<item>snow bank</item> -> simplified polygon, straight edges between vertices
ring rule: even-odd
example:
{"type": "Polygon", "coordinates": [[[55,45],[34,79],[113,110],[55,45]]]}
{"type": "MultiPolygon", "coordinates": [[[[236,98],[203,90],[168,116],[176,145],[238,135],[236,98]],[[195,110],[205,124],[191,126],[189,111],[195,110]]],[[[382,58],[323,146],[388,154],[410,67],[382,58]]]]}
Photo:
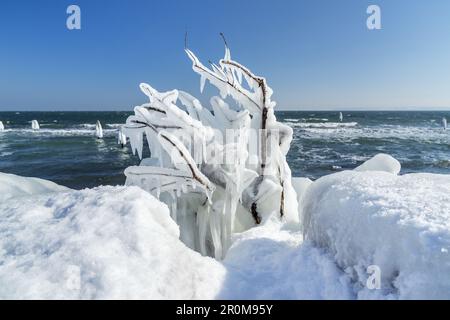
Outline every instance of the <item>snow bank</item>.
{"type": "Polygon", "coordinates": [[[305,179],[293,179],[292,183],[297,189],[301,207],[303,230],[296,224],[287,224],[274,217],[255,228],[233,235],[231,247],[222,262],[201,255],[185,246],[179,239],[180,233],[166,206],[148,193],[136,187],[103,187],[78,191],[67,189],[43,180],[0,174],[0,185],[3,197],[0,202],[0,299],[215,299],[321,299],[450,298],[450,175],[414,174],[401,176],[379,171],[344,171],[312,181],[305,179]],[[381,271],[381,290],[371,290],[366,287],[367,267],[377,265],[381,271]]]}
{"type": "Polygon", "coordinates": [[[95,189],[44,194],[0,201],[0,299],[113,299],[117,298],[150,299],[166,298],[181,299],[214,298],[223,281],[225,270],[221,264],[210,258],[203,257],[186,247],[179,239],[179,228],[170,218],[168,208],[149,194],[136,187],[103,187],[95,189]]]}
{"type": "Polygon", "coordinates": [[[26,178],[10,174],[0,173],[0,202],[2,202],[9,198],[21,196],[29,196],[33,194],[39,194],[53,192],[65,191],[69,189],[46,180],[35,178],[26,178]]]}
{"type": "MultiPolygon", "coordinates": [[[[353,298],[349,277],[339,270],[328,253],[304,243],[298,225],[287,227],[277,219],[267,220],[263,226],[235,235],[233,244],[223,264],[209,257],[204,257],[184,245],[179,239],[179,229],[170,217],[168,208],[149,194],[136,187],[103,187],[78,191],[66,189],[44,181],[53,188],[39,190],[39,194],[25,197],[10,197],[0,203],[0,299],[108,299],[123,298],[146,299],[218,299],[336,299],[353,298]]],[[[11,176],[10,180],[22,181],[24,185],[31,184],[34,179],[11,176]]]]}
{"type": "Polygon", "coordinates": [[[385,154],[379,154],[368,160],[358,167],[353,170],[358,171],[382,171],[391,173],[397,175],[401,169],[401,165],[398,160],[389,155],[385,154]]]}
{"type": "Polygon", "coordinates": [[[345,171],[320,178],[308,188],[303,206],[304,214],[304,227],[307,238],[311,240],[317,245],[330,251],[338,264],[358,283],[359,298],[371,298],[390,297],[404,299],[415,299],[450,298],[450,176],[427,174],[412,174],[400,176],[384,172],[365,172],[345,171]],[[368,277],[367,267],[371,265],[379,266],[381,273],[381,290],[370,290],[364,286],[368,277]]]}
{"type": "Polygon", "coordinates": [[[232,245],[227,254],[224,263],[228,270],[227,277],[218,298],[227,299],[352,299],[354,295],[349,277],[339,269],[333,261],[333,257],[322,250],[314,247],[308,242],[304,244],[302,235],[298,228],[290,228],[274,219],[262,226],[256,227],[236,236],[232,245]]]}

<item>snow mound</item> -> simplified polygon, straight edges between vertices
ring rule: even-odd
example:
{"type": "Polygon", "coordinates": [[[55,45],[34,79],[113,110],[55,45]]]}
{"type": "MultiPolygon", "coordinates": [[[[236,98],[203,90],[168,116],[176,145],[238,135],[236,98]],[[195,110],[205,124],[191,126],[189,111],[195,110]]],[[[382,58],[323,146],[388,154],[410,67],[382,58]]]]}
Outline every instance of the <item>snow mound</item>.
{"type": "MultiPolygon", "coordinates": [[[[43,194],[0,201],[0,299],[164,299],[186,299],[213,298],[220,288],[225,272],[224,267],[215,260],[205,257],[187,248],[179,239],[179,229],[170,217],[168,208],[149,194],[136,187],[101,187],[101,188],[43,194]]],[[[54,186],[45,184],[51,191],[54,186]]]]}
{"type": "Polygon", "coordinates": [[[397,175],[401,169],[401,165],[398,160],[387,154],[379,154],[368,160],[358,167],[353,170],[358,171],[382,171],[391,173],[397,175]]]}
{"type": "Polygon", "coordinates": [[[11,174],[0,173],[0,202],[2,202],[9,198],[21,196],[29,196],[35,194],[39,194],[53,192],[65,191],[69,189],[46,180],[35,178],[26,178],[18,176],[11,174]]]}
{"type": "Polygon", "coordinates": [[[232,245],[227,254],[224,263],[228,270],[227,277],[222,290],[218,295],[218,299],[352,299],[354,295],[349,277],[338,268],[332,257],[321,249],[313,247],[309,242],[304,243],[301,231],[284,226],[278,221],[272,219],[262,226],[253,228],[236,236],[232,245]]]}
{"type": "Polygon", "coordinates": [[[429,174],[413,174],[398,176],[384,172],[365,172],[345,171],[320,178],[310,186],[305,196],[304,211],[304,230],[307,238],[320,247],[327,248],[333,255],[338,265],[348,273],[358,285],[359,298],[373,298],[388,297],[404,299],[416,299],[450,298],[450,176],[429,174]],[[370,290],[365,286],[368,277],[367,266],[377,265],[381,272],[381,290],[370,290]]]}

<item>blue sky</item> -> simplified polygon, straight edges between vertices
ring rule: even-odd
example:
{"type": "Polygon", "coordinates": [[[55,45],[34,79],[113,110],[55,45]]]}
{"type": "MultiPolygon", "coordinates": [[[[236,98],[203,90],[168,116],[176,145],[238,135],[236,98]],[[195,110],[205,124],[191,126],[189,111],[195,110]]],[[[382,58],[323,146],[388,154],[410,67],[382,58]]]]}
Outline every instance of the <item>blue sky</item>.
{"type": "MultiPolygon", "coordinates": [[[[182,89],[200,97],[198,76],[192,72],[190,62],[183,51],[185,30],[189,32],[189,47],[203,60],[219,60],[223,54],[223,45],[218,32],[224,32],[231,48],[233,58],[248,66],[252,71],[267,78],[280,109],[300,110],[304,109],[429,108],[450,108],[450,1],[364,0],[229,0],[225,1],[205,0],[176,1],[128,0],[32,0],[2,0],[0,4],[0,110],[130,110],[133,106],[146,102],[137,85],[146,81],[159,90],[182,89]],[[82,30],[69,31],[66,27],[66,7],[74,3],[81,7],[82,30]],[[382,15],[382,30],[369,31],[366,26],[368,4],[379,4],[382,15]]],[[[210,89],[205,94],[215,93],[210,89]]]]}

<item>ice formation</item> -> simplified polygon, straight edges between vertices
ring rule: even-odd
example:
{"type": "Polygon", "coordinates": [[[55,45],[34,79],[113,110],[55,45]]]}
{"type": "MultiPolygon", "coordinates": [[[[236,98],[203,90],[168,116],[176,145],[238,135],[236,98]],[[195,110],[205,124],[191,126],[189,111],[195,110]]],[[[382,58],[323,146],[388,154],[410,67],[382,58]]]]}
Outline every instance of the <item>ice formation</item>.
{"type": "Polygon", "coordinates": [[[442,124],[445,131],[447,128],[447,120],[444,116],[442,119],[442,124]]]}
{"type": "Polygon", "coordinates": [[[123,127],[124,126],[121,126],[118,131],[118,144],[119,144],[123,147],[125,146],[127,142],[127,138],[124,132],[123,127]]]}
{"type": "Polygon", "coordinates": [[[40,128],[39,122],[36,120],[32,120],[31,125],[33,130],[39,130],[40,128]]]}
{"type": "Polygon", "coordinates": [[[0,131],[3,131],[5,129],[4,125],[2,121],[0,121],[0,131]]]}
{"type": "Polygon", "coordinates": [[[391,173],[396,175],[400,173],[401,165],[398,160],[389,155],[385,154],[378,154],[353,170],[358,171],[382,171],[391,173]]]}
{"type": "Polygon", "coordinates": [[[193,70],[200,75],[200,88],[202,92],[207,80],[219,90],[220,96],[213,96],[210,101],[212,110],[203,106],[198,99],[185,92],[176,90],[159,92],[147,84],[141,84],[140,89],[149,97],[149,103],[134,108],[134,115],[128,118],[123,131],[129,138],[132,150],[142,158],[145,135],[151,154],[151,158],[143,159],[140,166],[129,167],[125,171],[128,185],[137,185],[150,192],[170,207],[172,218],[181,226],[181,237],[186,244],[206,255],[222,258],[229,247],[231,234],[254,226],[273,214],[286,221],[298,221],[296,194],[291,184],[291,174],[286,158],[293,135],[292,128],[276,121],[274,113],[275,102],[271,101],[272,91],[265,79],[254,74],[244,66],[231,59],[230,50],[226,44],[224,58],[217,64],[212,63],[210,68],[203,65],[190,49],[184,49],[193,64],[193,70]],[[228,97],[235,101],[231,107],[224,99],[228,97]]]}
{"type": "Polygon", "coordinates": [[[99,120],[97,120],[96,125],[96,136],[98,139],[102,139],[103,137],[103,131],[102,126],[99,120]]]}

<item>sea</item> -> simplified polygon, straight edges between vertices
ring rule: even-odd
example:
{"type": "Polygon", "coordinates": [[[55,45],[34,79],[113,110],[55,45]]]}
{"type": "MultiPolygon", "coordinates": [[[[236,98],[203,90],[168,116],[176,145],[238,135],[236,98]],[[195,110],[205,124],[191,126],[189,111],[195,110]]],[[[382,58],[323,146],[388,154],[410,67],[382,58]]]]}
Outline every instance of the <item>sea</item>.
{"type": "MultiPolygon", "coordinates": [[[[450,174],[450,129],[444,130],[441,123],[444,117],[450,120],[450,112],[374,111],[342,111],[343,121],[339,122],[339,111],[281,111],[276,113],[277,119],[293,128],[294,136],[287,158],[293,176],[307,177],[314,180],[328,174],[344,170],[353,169],[378,153],[387,153],[399,160],[402,165],[402,174],[417,172],[424,172],[450,174]]],[[[133,155],[129,146],[122,148],[117,142],[117,131],[131,113],[127,112],[0,112],[0,120],[5,125],[5,130],[0,132],[0,172],[46,179],[74,189],[90,188],[102,185],[121,185],[125,183],[124,169],[129,166],[139,164],[139,158],[133,155]],[[98,119],[102,123],[104,131],[104,139],[97,139],[95,135],[95,124],[98,119]],[[40,123],[41,128],[38,132],[31,129],[31,122],[34,118],[40,123]]]]}

